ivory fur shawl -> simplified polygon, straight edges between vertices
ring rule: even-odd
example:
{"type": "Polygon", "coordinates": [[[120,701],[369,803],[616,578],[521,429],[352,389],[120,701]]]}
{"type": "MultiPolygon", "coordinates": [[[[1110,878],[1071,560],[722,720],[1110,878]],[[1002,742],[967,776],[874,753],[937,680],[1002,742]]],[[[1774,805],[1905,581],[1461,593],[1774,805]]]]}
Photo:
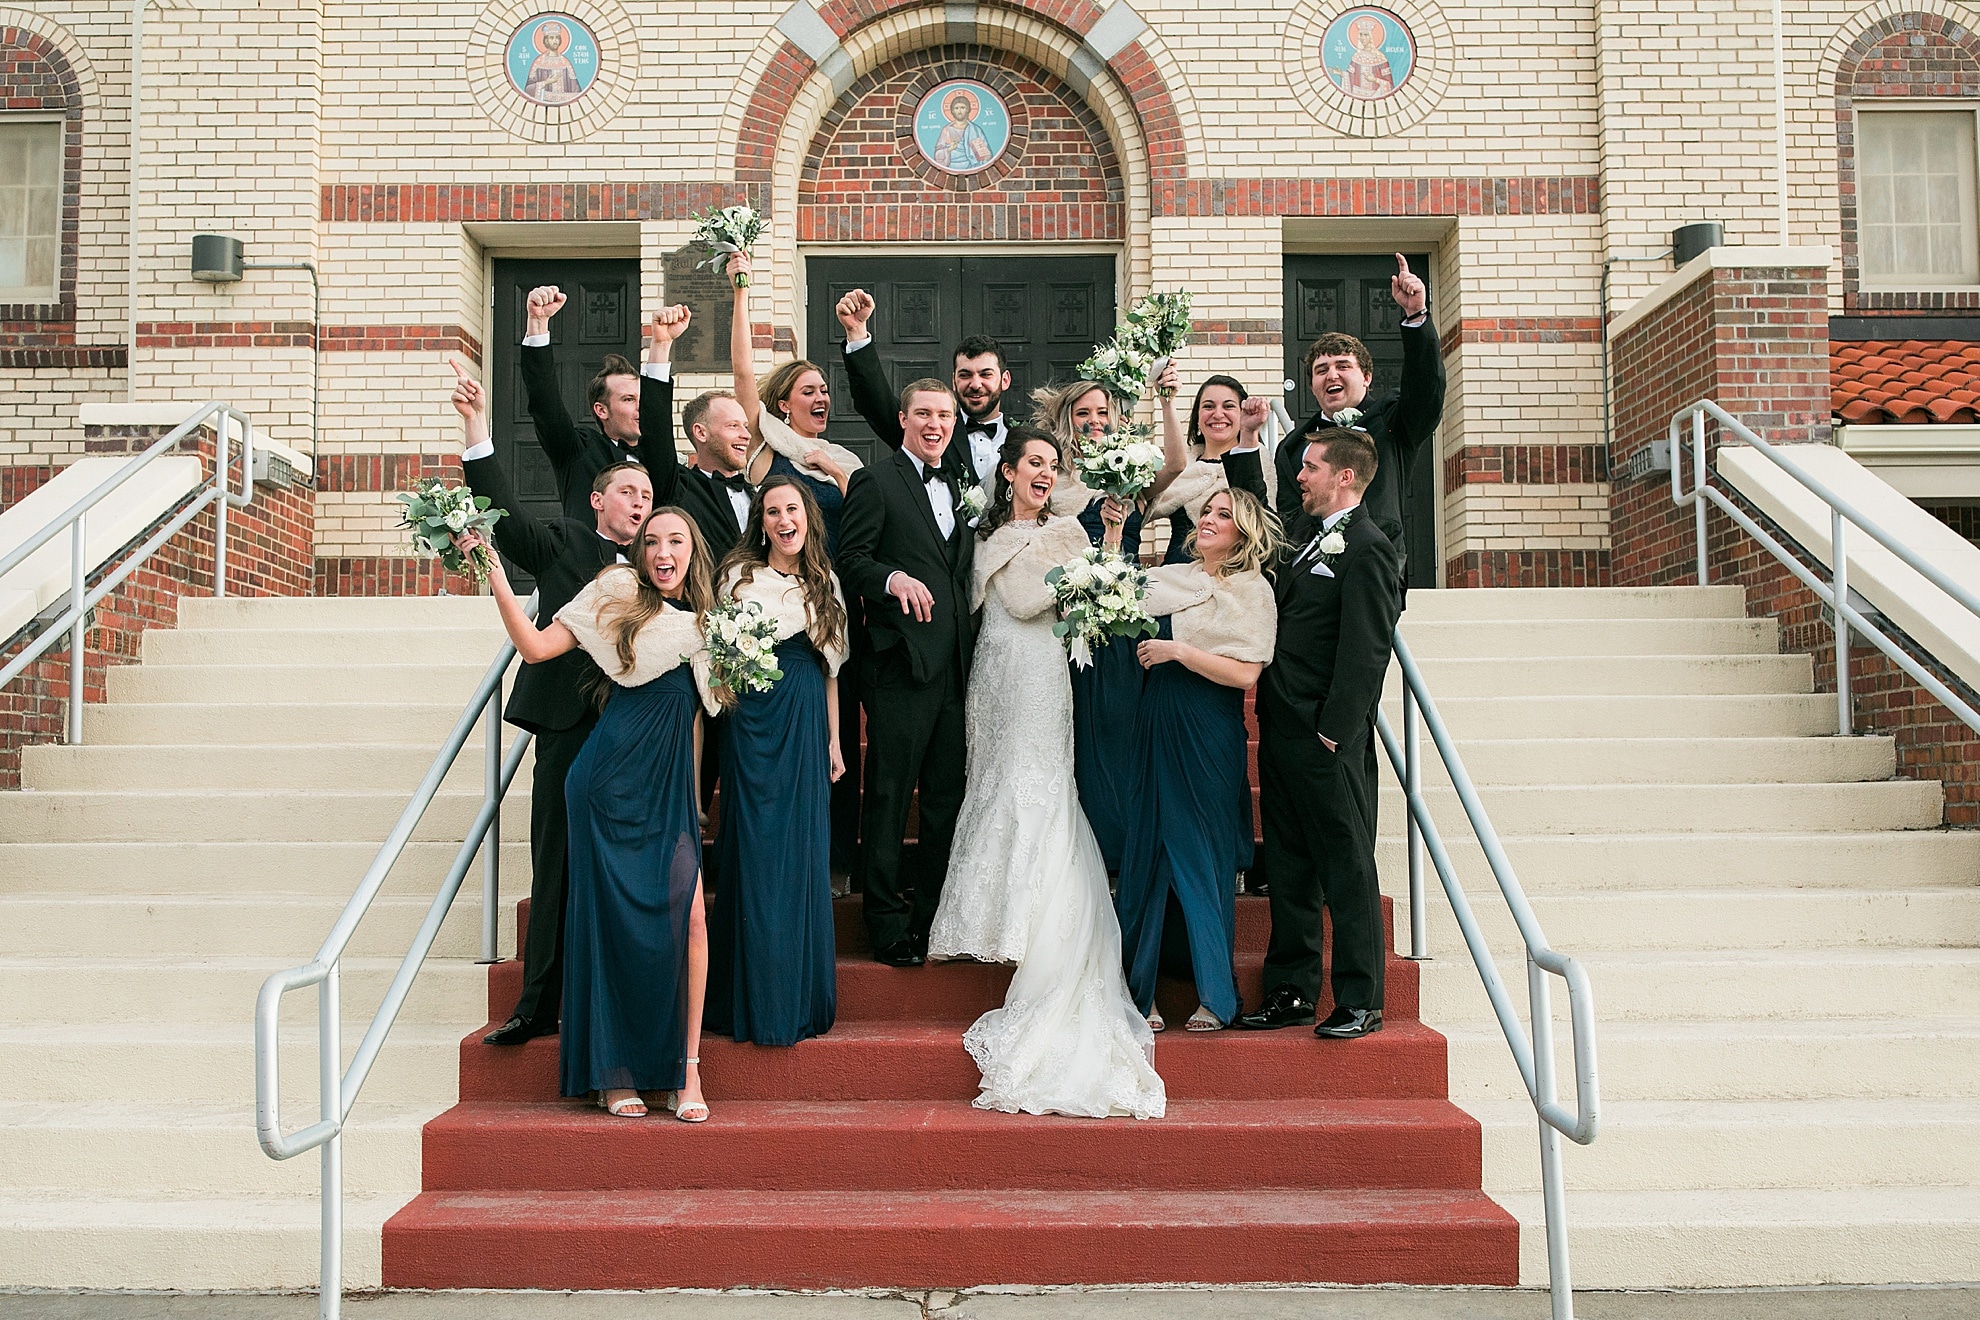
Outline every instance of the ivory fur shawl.
{"type": "Polygon", "coordinates": [[[803,473],[820,480],[828,480],[822,472],[803,463],[804,456],[821,448],[828,451],[831,458],[848,477],[864,465],[858,456],[845,447],[817,438],[803,436],[781,419],[772,416],[767,404],[759,413],[758,430],[765,444],[775,453],[787,458],[803,473]]]}
{"type": "MultiPolygon", "coordinates": [[[[1150,519],[1169,517],[1179,510],[1184,512],[1192,524],[1200,522],[1208,499],[1217,492],[1230,490],[1223,464],[1202,459],[1198,454],[1151,505],[1147,515],[1150,519]]],[[[1268,509],[1276,498],[1276,465],[1271,458],[1261,454],[1263,473],[1267,491],[1268,509]]]]}
{"type": "Polygon", "coordinates": [[[1260,572],[1250,571],[1223,578],[1213,577],[1197,562],[1159,566],[1148,570],[1149,583],[1143,604],[1152,617],[1169,616],[1173,640],[1210,653],[1242,662],[1268,663],[1272,660],[1276,641],[1276,604],[1273,588],[1260,572]]]}
{"type": "Polygon", "coordinates": [[[634,637],[634,664],[630,670],[621,670],[616,644],[616,627],[608,617],[636,597],[636,577],[630,565],[616,565],[605,569],[554,616],[572,632],[579,644],[614,684],[629,688],[645,685],[685,662],[691,665],[697,691],[710,716],[721,710],[710,689],[708,659],[701,629],[693,611],[668,608],[646,623],[634,637]]]}
{"type": "MultiPolygon", "coordinates": [[[[780,643],[802,632],[809,632],[811,621],[801,583],[796,579],[780,573],[766,565],[757,568],[749,581],[741,586],[742,568],[734,568],[725,576],[720,594],[723,600],[756,601],[777,625],[776,637],[780,643]]],[[[840,644],[830,650],[820,648],[828,676],[836,676],[849,654],[843,628],[840,644]]],[[[846,599],[834,574],[831,587],[843,611],[846,599]]]]}
{"type": "Polygon", "coordinates": [[[1014,619],[1029,620],[1056,607],[1057,597],[1044,578],[1050,570],[1082,555],[1090,547],[1086,533],[1074,517],[1055,516],[1039,525],[1005,524],[975,546],[972,609],[981,609],[994,578],[1000,603],[1014,619]]]}

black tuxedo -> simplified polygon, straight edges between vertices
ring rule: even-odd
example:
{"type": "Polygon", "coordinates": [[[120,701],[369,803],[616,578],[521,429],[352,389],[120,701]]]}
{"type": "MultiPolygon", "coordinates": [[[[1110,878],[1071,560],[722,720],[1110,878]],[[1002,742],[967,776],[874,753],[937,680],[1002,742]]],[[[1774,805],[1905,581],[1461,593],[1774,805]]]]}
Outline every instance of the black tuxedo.
{"type": "MultiPolygon", "coordinates": [[[[861,348],[844,355],[855,410],[885,446],[897,452],[902,449],[904,438],[900,420],[899,396],[886,381],[876,345],[870,342],[861,348]]],[[[968,423],[959,414],[955,436],[943,456],[943,467],[953,474],[961,490],[978,483],[965,435],[968,423]]]]}
{"type": "Polygon", "coordinates": [[[725,489],[701,470],[682,463],[672,441],[672,385],[641,375],[640,415],[642,434],[664,433],[668,439],[664,447],[651,450],[644,458],[653,484],[655,508],[670,505],[682,508],[693,518],[711,554],[711,569],[739,538],[741,525],[725,489]]]}
{"type": "MultiPolygon", "coordinates": [[[[1398,387],[1371,401],[1365,399],[1356,428],[1368,431],[1377,452],[1377,471],[1363,496],[1362,507],[1404,559],[1408,556],[1405,524],[1420,515],[1409,503],[1409,469],[1440,421],[1446,386],[1445,374],[1435,330],[1427,316],[1421,325],[1401,327],[1403,363],[1398,387]]],[[[1317,410],[1295,434],[1277,448],[1278,510],[1289,526],[1299,512],[1301,495],[1295,479],[1305,456],[1306,438],[1329,425],[1317,410]]]]}
{"type": "Polygon", "coordinates": [[[672,383],[641,375],[641,444],[629,447],[607,437],[595,424],[573,422],[565,409],[557,381],[553,350],[547,346],[523,345],[518,359],[527,402],[539,445],[552,466],[565,516],[590,527],[594,521],[589,499],[593,482],[602,470],[621,461],[645,462],[651,453],[673,454],[672,383]]]}
{"type": "MultiPolygon", "coordinates": [[[[592,681],[603,681],[595,663],[580,649],[547,661],[522,665],[513,683],[505,718],[536,735],[531,808],[531,909],[524,950],[524,985],[514,1013],[532,1022],[554,1023],[560,1010],[568,841],[564,780],[595,724],[595,712],[586,691],[592,681]]],[[[494,538],[500,551],[535,577],[539,598],[537,622],[540,629],[607,565],[618,561],[621,548],[597,533],[595,517],[582,523],[565,517],[541,523],[522,506],[501,464],[491,456],[463,464],[468,487],[509,513],[495,524],[494,538]]]]}
{"type": "MultiPolygon", "coordinates": [[[[1401,555],[1373,519],[1359,510],[1340,527],[1346,548],[1327,565],[1332,575],[1313,571],[1320,558],[1310,549],[1321,523],[1302,511],[1291,520],[1292,539],[1273,574],[1279,623],[1274,657],[1261,676],[1257,691],[1263,856],[1270,885],[1272,932],[1264,970],[1265,992],[1285,984],[1317,1003],[1322,971],[1322,905],[1333,918],[1331,986],[1337,1006],[1381,1009],[1385,944],[1375,855],[1378,784],[1373,728],[1401,606],[1401,555]],[[1337,745],[1331,753],[1319,739],[1322,735],[1337,745]]],[[[1232,484],[1262,497],[1262,474],[1256,454],[1228,456],[1225,469],[1232,484]]]]}
{"type": "MultiPolygon", "coordinates": [[[[873,650],[861,678],[868,742],[861,847],[864,919],[876,950],[908,938],[925,940],[939,897],[965,781],[964,690],[975,636],[970,597],[975,537],[958,511],[951,536],[942,537],[921,472],[909,456],[899,451],[853,474],[842,514],[837,565],[843,586],[865,604],[873,650]],[[923,582],[934,598],[931,620],[923,623],[904,613],[885,585],[896,570],[923,582]],[[910,884],[902,875],[902,845],[910,802],[919,785],[918,874],[910,884]]],[[[950,501],[955,500],[957,476],[946,466],[936,472],[950,501]]]]}

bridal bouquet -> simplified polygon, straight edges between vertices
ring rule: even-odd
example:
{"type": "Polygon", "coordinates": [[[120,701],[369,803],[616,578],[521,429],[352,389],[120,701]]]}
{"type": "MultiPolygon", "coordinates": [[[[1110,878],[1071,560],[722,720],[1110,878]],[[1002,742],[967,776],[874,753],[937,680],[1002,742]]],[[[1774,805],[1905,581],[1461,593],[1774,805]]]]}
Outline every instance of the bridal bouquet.
{"type": "Polygon", "coordinates": [[[448,487],[436,477],[419,482],[412,492],[398,493],[396,499],[403,504],[400,526],[412,531],[413,549],[422,556],[439,556],[446,571],[470,574],[476,582],[485,582],[493,568],[493,553],[487,542],[497,521],[506,515],[504,510],[493,509],[489,498],[476,496],[465,486],[448,487]],[[464,552],[454,539],[469,533],[480,533],[484,543],[464,552]]]}
{"type": "MultiPolygon", "coordinates": [[[[720,270],[730,254],[749,251],[768,225],[752,208],[743,205],[707,210],[700,218],[692,240],[711,249],[714,254],[704,265],[711,270],[720,270]]],[[[747,272],[734,276],[736,287],[748,287],[750,280],[747,272]]]]}
{"type": "Polygon", "coordinates": [[[777,621],[766,613],[759,601],[724,602],[709,611],[706,622],[706,646],[710,659],[710,684],[728,695],[727,705],[744,692],[766,692],[784,676],[775,658],[777,621]]]}
{"type": "Polygon", "coordinates": [[[1172,293],[1156,293],[1140,300],[1129,312],[1116,336],[1116,342],[1132,346],[1152,358],[1148,371],[1149,378],[1159,376],[1175,353],[1186,344],[1192,327],[1191,312],[1192,294],[1185,289],[1172,293]]]}
{"type": "Polygon", "coordinates": [[[1055,635],[1063,639],[1072,661],[1082,668],[1091,667],[1094,648],[1117,638],[1157,636],[1158,626],[1142,607],[1147,581],[1144,570],[1115,553],[1094,546],[1067,563],[1049,570],[1045,579],[1057,598],[1061,620],[1053,626],[1055,635]]]}
{"type": "Polygon", "coordinates": [[[1133,499],[1153,481],[1163,463],[1163,449],[1152,440],[1152,428],[1142,424],[1127,423],[1096,435],[1083,437],[1073,463],[1081,482],[1090,488],[1124,501],[1133,499]]]}
{"type": "Polygon", "coordinates": [[[1130,407],[1144,395],[1152,374],[1153,359],[1151,355],[1137,346],[1122,343],[1117,340],[1101,346],[1077,368],[1079,378],[1091,381],[1104,387],[1113,398],[1127,403],[1130,407]]]}

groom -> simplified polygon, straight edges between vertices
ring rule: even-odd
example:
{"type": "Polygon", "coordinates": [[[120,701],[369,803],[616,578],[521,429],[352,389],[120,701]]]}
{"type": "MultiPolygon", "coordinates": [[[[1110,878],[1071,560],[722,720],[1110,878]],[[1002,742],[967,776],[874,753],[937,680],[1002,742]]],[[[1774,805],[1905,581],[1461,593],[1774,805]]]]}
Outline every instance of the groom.
{"type": "Polygon", "coordinates": [[[864,599],[874,653],[862,676],[868,751],[861,839],[864,917],[877,961],[897,967],[922,964],[965,788],[964,688],[973,648],[974,624],[969,605],[975,539],[958,507],[958,475],[945,462],[957,417],[956,399],[947,384],[931,378],[909,383],[898,401],[902,447],[851,477],[842,515],[837,564],[844,586],[864,599]],[[919,786],[919,841],[913,878],[904,874],[902,854],[910,800],[919,786]]]}

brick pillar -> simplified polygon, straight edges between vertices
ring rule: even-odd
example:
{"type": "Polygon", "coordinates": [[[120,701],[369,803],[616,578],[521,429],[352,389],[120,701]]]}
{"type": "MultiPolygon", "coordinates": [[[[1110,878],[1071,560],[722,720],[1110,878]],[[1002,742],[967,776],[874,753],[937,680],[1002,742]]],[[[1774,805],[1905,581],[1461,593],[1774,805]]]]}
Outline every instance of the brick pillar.
{"type": "MultiPolygon", "coordinates": [[[[1693,513],[1672,504],[1667,473],[1629,480],[1624,476],[1633,455],[1666,434],[1671,413],[1698,399],[1711,399],[1770,442],[1827,442],[1830,411],[1827,315],[1828,256],[1824,249],[1721,249],[1700,256],[1620,318],[1610,332],[1616,430],[1611,445],[1611,583],[1616,586],[1671,585],[1697,581],[1693,513]]],[[[1716,541],[1730,526],[1715,513],[1707,525],[1716,541]]],[[[1717,448],[1716,427],[1708,429],[1708,465],[1717,448]]]]}

